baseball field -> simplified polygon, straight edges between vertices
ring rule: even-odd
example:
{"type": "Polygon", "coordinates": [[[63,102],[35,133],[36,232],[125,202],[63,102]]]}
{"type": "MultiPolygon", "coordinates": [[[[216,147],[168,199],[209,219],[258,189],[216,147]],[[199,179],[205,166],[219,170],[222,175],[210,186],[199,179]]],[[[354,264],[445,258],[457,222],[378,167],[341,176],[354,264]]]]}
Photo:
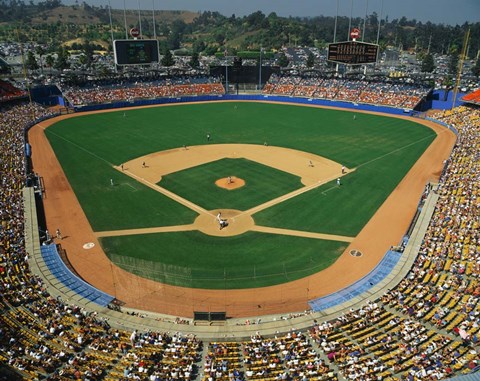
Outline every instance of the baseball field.
{"type": "Polygon", "coordinates": [[[63,120],[45,129],[45,133],[78,200],[105,253],[116,266],[136,275],[175,286],[210,289],[234,289],[270,286],[299,279],[321,271],[334,263],[381,206],[437,135],[432,129],[405,119],[337,110],[289,105],[247,102],[213,103],[178,105],[93,114],[63,120]],[[224,219],[228,225],[222,229],[218,219],[224,219]]]}

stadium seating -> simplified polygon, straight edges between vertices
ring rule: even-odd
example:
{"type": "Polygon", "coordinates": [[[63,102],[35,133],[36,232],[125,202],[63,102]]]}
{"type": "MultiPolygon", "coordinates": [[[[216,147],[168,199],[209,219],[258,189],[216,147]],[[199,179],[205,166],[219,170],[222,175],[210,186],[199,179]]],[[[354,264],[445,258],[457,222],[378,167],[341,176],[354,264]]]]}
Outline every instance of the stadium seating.
{"type": "Polygon", "coordinates": [[[263,94],[286,95],[293,95],[299,97],[317,98],[358,103],[364,103],[389,106],[400,108],[413,109],[428,93],[431,89],[421,84],[411,84],[403,82],[393,82],[389,79],[379,80],[353,79],[330,77],[325,78],[308,76],[304,77],[296,75],[287,75],[279,76],[273,73],[263,90],[263,94]]]}
{"type": "Polygon", "coordinates": [[[133,101],[143,99],[152,99],[166,97],[175,97],[191,95],[201,95],[224,94],[224,89],[219,79],[206,77],[194,78],[177,78],[165,80],[159,80],[152,82],[136,82],[117,84],[102,85],[83,87],[71,87],[62,89],[64,96],[72,106],[80,106],[96,104],[111,103],[122,101],[133,101]]]}
{"type": "MultiPolygon", "coordinates": [[[[308,333],[295,330],[276,337],[263,337],[259,331],[249,341],[211,342],[206,348],[206,357],[202,358],[203,343],[193,336],[174,333],[113,329],[105,319],[81,307],[50,296],[41,279],[31,272],[23,234],[24,215],[21,190],[25,183],[23,130],[34,114],[38,117],[51,115],[38,105],[17,105],[10,109],[4,108],[0,116],[0,169],[2,173],[0,196],[0,364],[14,370],[21,379],[32,380],[44,378],[51,380],[81,379],[98,380],[138,379],[143,380],[193,380],[202,368],[204,380],[279,380],[283,379],[314,380],[334,380],[342,378],[353,380],[441,380],[455,375],[470,374],[478,369],[478,340],[480,321],[480,222],[479,218],[480,172],[480,112],[478,108],[465,106],[432,115],[436,119],[454,127],[459,133],[457,142],[445,166],[437,190],[439,200],[414,264],[407,276],[393,289],[386,292],[380,300],[366,302],[361,308],[349,311],[330,321],[318,322],[312,314],[312,327],[308,333]]],[[[298,91],[310,94],[315,85],[317,92],[334,97],[343,89],[340,96],[349,100],[367,93],[368,89],[379,90],[379,85],[363,84],[341,85],[332,80],[322,80],[318,85],[294,83],[292,92],[298,91]]],[[[288,83],[280,83],[282,91],[290,92],[288,83]]],[[[265,88],[274,89],[278,84],[272,84],[265,88]]]]}
{"type": "Polygon", "coordinates": [[[10,100],[19,98],[26,97],[28,93],[24,90],[22,90],[14,86],[10,83],[6,81],[2,80],[0,80],[0,102],[2,102],[10,100]]]}

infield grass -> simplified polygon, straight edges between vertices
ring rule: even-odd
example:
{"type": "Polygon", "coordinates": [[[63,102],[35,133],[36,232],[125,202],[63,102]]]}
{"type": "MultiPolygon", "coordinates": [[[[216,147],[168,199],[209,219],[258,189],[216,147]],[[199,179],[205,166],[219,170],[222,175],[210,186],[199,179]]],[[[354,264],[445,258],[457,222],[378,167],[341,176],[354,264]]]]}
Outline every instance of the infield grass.
{"type": "Polygon", "coordinates": [[[219,209],[227,209],[246,210],[300,188],[303,186],[299,177],[246,159],[222,159],[216,161],[163,176],[159,185],[208,210],[219,209]],[[244,186],[234,190],[229,190],[215,186],[215,181],[221,178],[225,178],[232,174],[246,182],[244,186]]]}
{"type": "MultiPolygon", "coordinates": [[[[341,186],[330,183],[255,214],[255,222],[260,225],[351,236],[356,235],[376,211],[435,137],[433,130],[410,121],[391,117],[357,113],[354,121],[352,112],[299,106],[248,102],[188,104],[130,110],[123,117],[124,111],[93,114],[61,121],[45,131],[94,231],[125,229],[193,223],[196,213],[115,170],[113,166],[147,154],[177,147],[210,144],[235,143],[268,145],[296,149],[321,156],[358,170],[343,177],[341,186]],[[209,142],[206,138],[207,133],[212,136],[209,142]],[[110,179],[114,180],[115,186],[110,186],[110,179]]],[[[322,264],[330,265],[343,243],[279,236],[263,237],[251,232],[237,237],[221,238],[190,232],[107,238],[102,239],[102,246],[109,255],[134,257],[141,252],[144,263],[157,262],[159,266],[187,267],[190,274],[189,282],[196,287],[215,288],[225,287],[223,275],[215,281],[204,280],[206,270],[213,269],[206,278],[210,279],[219,275],[218,270],[227,266],[219,265],[223,245],[234,247],[233,252],[240,257],[253,251],[257,255],[239,262],[231,254],[225,258],[235,263],[228,274],[243,281],[229,283],[230,287],[249,287],[280,282],[278,263],[288,263],[286,259],[278,262],[278,250],[287,258],[298,256],[300,248],[308,253],[327,253],[328,261],[313,262],[312,269],[289,273],[289,281],[322,269],[322,264]],[[264,271],[264,283],[249,275],[252,269],[247,263],[258,263],[259,268],[271,266],[271,273],[264,271]]],[[[296,187],[296,179],[290,175],[272,188],[250,192],[239,190],[231,191],[232,198],[223,198],[212,190],[192,185],[191,177],[206,175],[214,165],[227,163],[222,161],[168,176],[159,184],[208,209],[224,208],[244,209],[269,197],[296,187]]],[[[270,169],[258,172],[258,178],[274,173],[270,169]]],[[[179,277],[165,276],[165,282],[176,283],[179,277]]],[[[309,264],[303,256],[299,263],[309,264]]],[[[297,262],[292,268],[303,269],[297,262]]]]}

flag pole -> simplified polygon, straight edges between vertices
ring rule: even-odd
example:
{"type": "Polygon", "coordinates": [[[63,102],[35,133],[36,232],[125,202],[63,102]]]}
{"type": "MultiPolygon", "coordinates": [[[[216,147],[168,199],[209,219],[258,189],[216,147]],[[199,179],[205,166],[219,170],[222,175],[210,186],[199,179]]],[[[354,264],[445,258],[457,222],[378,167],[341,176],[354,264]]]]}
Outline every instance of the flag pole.
{"type": "Polygon", "coordinates": [[[143,39],[142,26],[141,18],[140,7],[140,0],[138,0],[138,12],[139,24],[140,34],[140,38],[143,39]]]}
{"type": "Polygon", "coordinates": [[[155,41],[157,39],[156,32],[156,27],[155,22],[156,24],[155,15],[155,0],[152,0],[152,9],[153,25],[153,29],[154,37],[155,41]]]}
{"type": "Polygon", "coordinates": [[[263,48],[261,47],[260,46],[259,63],[259,86],[260,87],[257,89],[261,91],[262,87],[262,52],[263,48]]]}
{"type": "Polygon", "coordinates": [[[337,26],[338,16],[339,4],[339,0],[337,0],[336,5],[336,14],[335,19],[334,32],[334,36],[333,41],[335,44],[336,40],[337,26]]]}
{"type": "MultiPolygon", "coordinates": [[[[110,29],[111,35],[112,50],[114,50],[114,41],[113,26],[112,19],[111,6],[111,2],[112,1],[108,0],[109,12],[110,29]]],[[[117,66],[115,63],[115,72],[117,72],[117,66]]]]}
{"type": "Polygon", "coordinates": [[[126,1],[124,0],[124,18],[125,34],[125,39],[128,39],[127,22],[126,13],[126,1]]]}
{"type": "Polygon", "coordinates": [[[229,91],[228,90],[228,54],[226,46],[224,52],[225,60],[225,64],[226,82],[226,93],[227,95],[229,91]]]}
{"type": "Polygon", "coordinates": [[[351,4],[350,15],[349,24],[347,40],[348,42],[350,39],[350,35],[352,23],[353,7],[353,0],[351,0],[351,4]]]}

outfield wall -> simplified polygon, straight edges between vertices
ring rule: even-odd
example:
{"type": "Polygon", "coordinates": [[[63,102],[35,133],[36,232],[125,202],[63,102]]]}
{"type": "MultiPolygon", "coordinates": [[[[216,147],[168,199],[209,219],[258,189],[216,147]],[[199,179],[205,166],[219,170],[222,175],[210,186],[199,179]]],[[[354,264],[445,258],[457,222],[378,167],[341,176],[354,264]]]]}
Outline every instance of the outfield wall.
{"type": "Polygon", "coordinates": [[[277,102],[297,104],[321,106],[342,108],[343,109],[384,113],[398,115],[412,116],[415,111],[408,109],[401,109],[393,107],[338,101],[333,101],[324,99],[302,98],[297,98],[289,96],[263,95],[256,95],[242,94],[236,95],[227,94],[223,95],[211,95],[193,96],[175,97],[152,99],[142,99],[132,101],[116,102],[105,104],[99,104],[73,107],[78,112],[89,111],[106,110],[118,108],[168,104],[196,102],[217,101],[260,101],[277,102]]]}

